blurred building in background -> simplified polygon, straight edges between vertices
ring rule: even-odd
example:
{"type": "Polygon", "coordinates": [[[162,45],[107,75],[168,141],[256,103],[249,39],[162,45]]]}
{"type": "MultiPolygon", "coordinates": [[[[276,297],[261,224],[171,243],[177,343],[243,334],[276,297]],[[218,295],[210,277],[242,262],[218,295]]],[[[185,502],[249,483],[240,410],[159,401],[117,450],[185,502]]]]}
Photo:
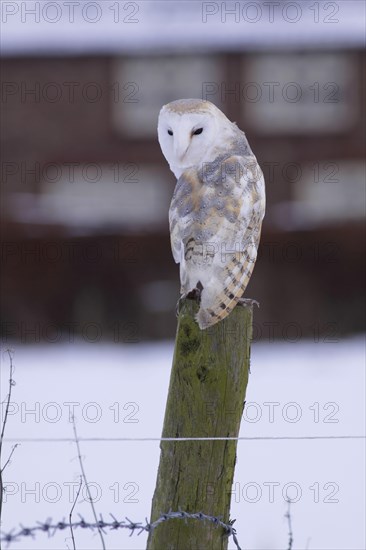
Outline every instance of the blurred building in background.
{"type": "Polygon", "coordinates": [[[224,3],[175,2],[82,2],[73,14],[65,3],[42,10],[35,2],[19,3],[17,13],[6,7],[1,63],[2,153],[2,287],[1,302],[3,343],[17,338],[25,342],[69,340],[80,336],[89,341],[112,340],[124,343],[175,336],[175,306],[179,293],[179,272],[170,252],[168,208],[176,180],[162,156],[156,137],[157,116],[162,105],[177,98],[198,97],[212,101],[244,130],[264,172],[268,200],[260,253],[246,296],[260,300],[261,308],[255,312],[255,338],[295,341],[306,335],[322,341],[333,341],[343,334],[363,330],[363,295],[364,260],[362,252],[364,201],[364,117],[365,95],[363,33],[354,3],[306,3],[279,4],[278,11],[268,11],[268,3],[235,3],[223,12],[224,3]],[[22,13],[21,4],[26,4],[29,10],[22,13]]]}

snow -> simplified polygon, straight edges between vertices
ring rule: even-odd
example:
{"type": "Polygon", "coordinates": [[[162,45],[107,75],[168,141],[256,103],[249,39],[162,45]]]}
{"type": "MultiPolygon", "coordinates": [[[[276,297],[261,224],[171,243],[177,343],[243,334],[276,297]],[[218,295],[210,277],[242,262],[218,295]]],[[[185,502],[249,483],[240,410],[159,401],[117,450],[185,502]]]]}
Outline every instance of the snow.
{"type": "Polygon", "coordinates": [[[295,2],[245,2],[147,1],[126,2],[111,0],[68,2],[44,2],[15,0],[1,2],[2,31],[1,48],[3,55],[63,54],[106,53],[161,53],[209,51],[240,49],[268,49],[294,47],[363,47],[365,38],[364,31],[365,12],[364,3],[357,0],[339,0],[335,2],[314,2],[307,0],[295,2]]]}
{"type": "MultiPolygon", "coordinates": [[[[68,517],[80,475],[76,449],[73,442],[26,442],[23,438],[74,438],[68,412],[74,409],[79,437],[126,438],[160,437],[167,393],[174,342],[151,344],[75,344],[15,345],[13,394],[4,447],[4,461],[15,442],[21,441],[3,475],[8,488],[3,511],[2,530],[8,531],[19,523],[28,526],[50,517],[57,521],[68,517]]],[[[365,515],[364,464],[365,440],[326,439],[322,440],[242,440],[238,442],[238,458],[232,498],[232,513],[242,547],[246,549],[284,549],[288,543],[285,495],[298,501],[292,505],[294,549],[360,550],[365,548],[363,524],[365,515]]],[[[242,423],[240,436],[324,436],[364,434],[364,340],[359,337],[332,343],[302,341],[295,343],[278,342],[253,344],[246,410],[242,423]]],[[[106,519],[110,511],[120,520],[126,516],[137,522],[149,517],[159,457],[159,441],[86,441],[81,443],[85,470],[95,501],[96,510],[106,519]]],[[[70,533],[66,529],[50,539],[41,532],[34,541],[30,537],[12,545],[15,550],[72,548],[70,533]]],[[[146,534],[129,536],[127,530],[106,534],[107,549],[141,550],[145,547],[146,534]]],[[[100,538],[91,531],[75,531],[77,550],[100,548],[100,538]]],[[[3,352],[1,398],[5,398],[8,376],[8,356],[3,352]]],[[[80,513],[91,520],[91,505],[79,498],[74,515],[80,513]]]]}

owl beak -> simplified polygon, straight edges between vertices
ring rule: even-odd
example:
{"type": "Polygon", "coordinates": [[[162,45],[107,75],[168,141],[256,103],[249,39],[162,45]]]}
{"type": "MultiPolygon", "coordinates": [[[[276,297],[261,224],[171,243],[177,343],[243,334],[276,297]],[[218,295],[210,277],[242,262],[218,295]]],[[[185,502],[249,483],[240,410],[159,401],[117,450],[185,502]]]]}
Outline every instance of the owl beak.
{"type": "Polygon", "coordinates": [[[175,144],[174,150],[175,156],[180,162],[182,162],[186,154],[189,147],[190,143],[189,139],[185,139],[182,135],[182,137],[178,138],[175,144]]]}

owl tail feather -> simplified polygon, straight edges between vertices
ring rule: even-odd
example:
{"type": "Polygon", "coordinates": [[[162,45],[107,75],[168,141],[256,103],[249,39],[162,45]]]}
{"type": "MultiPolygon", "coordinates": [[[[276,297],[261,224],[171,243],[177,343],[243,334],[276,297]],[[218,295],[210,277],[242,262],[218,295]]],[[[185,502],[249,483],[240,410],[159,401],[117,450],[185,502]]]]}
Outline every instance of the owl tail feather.
{"type": "Polygon", "coordinates": [[[213,284],[208,287],[204,287],[201,296],[200,308],[195,317],[196,320],[201,330],[206,329],[227,317],[235,307],[239,299],[242,297],[250,279],[254,266],[255,257],[253,255],[254,261],[250,259],[242,264],[238,263],[235,259],[227,266],[227,278],[225,286],[222,292],[218,295],[213,294],[214,290],[217,286],[213,284]]]}
{"type": "Polygon", "coordinates": [[[226,305],[224,309],[222,307],[223,302],[217,304],[218,308],[208,308],[206,309],[201,306],[199,310],[195,316],[195,320],[196,320],[201,330],[207,329],[215,324],[229,315],[236,305],[237,301],[238,301],[242,294],[239,294],[234,300],[230,300],[230,304],[226,305]]]}

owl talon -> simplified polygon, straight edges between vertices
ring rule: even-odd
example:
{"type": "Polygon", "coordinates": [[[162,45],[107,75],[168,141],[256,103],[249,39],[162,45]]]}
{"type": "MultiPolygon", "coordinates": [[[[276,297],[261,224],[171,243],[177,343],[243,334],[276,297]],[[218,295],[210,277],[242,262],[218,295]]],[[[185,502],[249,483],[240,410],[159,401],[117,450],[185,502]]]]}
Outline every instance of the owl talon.
{"type": "Polygon", "coordinates": [[[249,306],[253,307],[253,305],[256,305],[259,309],[260,305],[259,302],[253,299],[244,298],[240,298],[237,302],[237,305],[243,306],[249,306]]]}
{"type": "Polygon", "coordinates": [[[203,288],[201,284],[202,283],[198,283],[196,288],[192,289],[190,292],[185,295],[185,298],[197,301],[198,305],[200,303],[202,290],[203,288]]]}
{"type": "Polygon", "coordinates": [[[189,292],[187,293],[182,295],[179,299],[176,305],[176,317],[178,317],[184,300],[186,299],[195,300],[199,305],[201,300],[201,295],[203,288],[203,286],[200,281],[198,281],[197,286],[189,292]]]}

